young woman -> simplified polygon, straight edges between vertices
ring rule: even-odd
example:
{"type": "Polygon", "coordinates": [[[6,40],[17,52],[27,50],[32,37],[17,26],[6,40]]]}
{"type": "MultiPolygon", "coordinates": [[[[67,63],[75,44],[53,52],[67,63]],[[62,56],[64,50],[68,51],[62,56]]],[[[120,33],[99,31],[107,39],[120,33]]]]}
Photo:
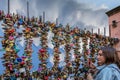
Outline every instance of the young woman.
{"type": "Polygon", "coordinates": [[[104,46],[106,47],[101,47],[98,53],[97,59],[98,57],[98,62],[97,73],[96,71],[95,75],[91,76],[91,74],[88,74],[87,79],[90,80],[120,80],[120,61],[117,54],[116,49],[113,48],[108,46],[104,46]]]}

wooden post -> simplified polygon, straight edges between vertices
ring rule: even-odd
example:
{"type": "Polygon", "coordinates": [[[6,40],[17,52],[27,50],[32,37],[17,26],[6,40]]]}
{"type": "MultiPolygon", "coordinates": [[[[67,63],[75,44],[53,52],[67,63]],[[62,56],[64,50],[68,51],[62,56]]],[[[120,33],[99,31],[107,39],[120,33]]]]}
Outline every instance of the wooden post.
{"type": "Polygon", "coordinates": [[[29,19],[29,1],[27,0],[27,16],[29,19]]]}
{"type": "Polygon", "coordinates": [[[58,24],[58,18],[56,18],[56,27],[58,24]]]}
{"type": "Polygon", "coordinates": [[[10,14],[10,0],[8,0],[8,14],[10,14]]]}
{"type": "Polygon", "coordinates": [[[104,26],[104,36],[106,36],[106,28],[104,26]]]}
{"type": "Polygon", "coordinates": [[[98,35],[100,35],[100,28],[98,28],[98,35]]]}
{"type": "Polygon", "coordinates": [[[43,24],[45,21],[45,12],[43,12],[43,24]]]}

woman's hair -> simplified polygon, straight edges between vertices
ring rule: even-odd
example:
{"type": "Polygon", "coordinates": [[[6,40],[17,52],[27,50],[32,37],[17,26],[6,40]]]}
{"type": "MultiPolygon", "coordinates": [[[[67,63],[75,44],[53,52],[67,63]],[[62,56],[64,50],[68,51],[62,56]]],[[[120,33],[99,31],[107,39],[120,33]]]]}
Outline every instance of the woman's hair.
{"type": "Polygon", "coordinates": [[[113,63],[118,64],[116,65],[120,68],[119,58],[118,57],[116,49],[110,46],[103,46],[105,47],[101,47],[100,50],[102,50],[103,54],[103,55],[105,58],[105,64],[108,64],[106,65],[113,63]]]}

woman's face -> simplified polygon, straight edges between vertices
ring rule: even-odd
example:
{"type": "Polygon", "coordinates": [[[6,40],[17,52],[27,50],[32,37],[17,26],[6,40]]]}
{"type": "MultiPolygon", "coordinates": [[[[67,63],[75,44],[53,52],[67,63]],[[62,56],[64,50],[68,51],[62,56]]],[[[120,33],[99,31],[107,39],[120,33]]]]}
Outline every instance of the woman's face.
{"type": "Polygon", "coordinates": [[[101,51],[103,50],[99,50],[97,58],[98,58],[98,65],[100,66],[104,64],[105,62],[105,58],[103,54],[105,54],[101,51]]]}

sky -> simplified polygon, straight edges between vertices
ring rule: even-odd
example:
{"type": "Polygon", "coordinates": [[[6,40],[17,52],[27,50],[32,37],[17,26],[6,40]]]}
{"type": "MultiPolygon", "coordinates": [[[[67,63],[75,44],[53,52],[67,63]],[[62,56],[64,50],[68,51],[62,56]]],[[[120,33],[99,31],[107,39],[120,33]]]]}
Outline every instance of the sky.
{"type": "MultiPolygon", "coordinates": [[[[10,12],[13,13],[13,12],[16,13],[23,15],[27,15],[26,12],[27,14],[26,2],[29,1],[29,11],[30,17],[34,16],[37,17],[43,14],[43,11],[45,11],[46,18],[45,19],[46,21],[50,21],[55,22],[56,18],[58,18],[58,22],[63,24],[64,25],[68,24],[68,23],[72,26],[76,26],[81,28],[82,29],[86,28],[87,29],[92,30],[90,29],[94,28],[94,32],[97,32],[99,27],[101,30],[101,34],[105,33],[103,31],[103,30],[105,26],[108,33],[108,17],[105,13],[110,10],[120,5],[120,1],[118,0],[85,0],[10,0],[10,12]]],[[[7,14],[7,0],[0,0],[0,8],[1,10],[5,10],[7,14]]],[[[106,35],[110,35],[107,33],[106,33],[106,35]]]]}
{"type": "MultiPolygon", "coordinates": [[[[106,30],[106,35],[109,35],[108,21],[108,17],[105,13],[110,10],[118,6],[120,6],[120,0],[14,0],[10,0],[10,12],[18,14],[17,13],[21,15],[27,16],[27,10],[26,5],[27,1],[29,1],[29,14],[31,18],[33,16],[38,17],[44,14],[42,13],[45,12],[45,21],[47,21],[56,22],[56,18],[58,18],[58,23],[60,23],[64,25],[69,24],[70,24],[71,27],[79,27],[81,29],[87,28],[85,29],[90,30],[93,28],[93,32],[97,32],[98,28],[100,28],[100,34],[102,34],[104,33],[103,30],[105,26],[106,30]]],[[[4,10],[6,14],[7,12],[7,0],[0,0],[0,10],[4,10]]],[[[33,50],[34,48],[36,52],[38,49],[38,44],[36,40],[38,40],[39,39],[34,39],[35,47],[33,44],[33,50]]],[[[2,73],[4,68],[0,61],[0,74],[2,73]]],[[[33,59],[33,62],[37,60],[39,59],[35,58],[36,55],[37,57],[37,54],[33,54],[34,57],[31,59],[33,59]]],[[[0,36],[4,35],[1,29],[1,25],[0,26],[0,36]]],[[[34,69],[37,69],[37,66],[35,66],[39,64],[34,63],[34,69]]],[[[24,43],[20,43],[21,45],[22,46],[17,46],[22,49],[24,43]]],[[[4,55],[3,54],[3,52],[0,52],[0,56],[4,55]]],[[[51,35],[49,35],[49,39],[51,39],[51,35]]],[[[0,43],[0,48],[2,48],[1,44],[0,43]]],[[[49,43],[47,44],[51,46],[51,44],[49,43]]],[[[49,52],[52,50],[50,49],[48,50],[50,50],[49,52]]],[[[60,56],[62,57],[62,53],[60,56]]],[[[52,57],[49,58],[52,59],[52,57]]],[[[1,42],[1,38],[0,40],[1,42]]],[[[19,55],[21,55],[20,53],[19,55]]],[[[1,24],[1,22],[0,23],[1,24]]]]}

